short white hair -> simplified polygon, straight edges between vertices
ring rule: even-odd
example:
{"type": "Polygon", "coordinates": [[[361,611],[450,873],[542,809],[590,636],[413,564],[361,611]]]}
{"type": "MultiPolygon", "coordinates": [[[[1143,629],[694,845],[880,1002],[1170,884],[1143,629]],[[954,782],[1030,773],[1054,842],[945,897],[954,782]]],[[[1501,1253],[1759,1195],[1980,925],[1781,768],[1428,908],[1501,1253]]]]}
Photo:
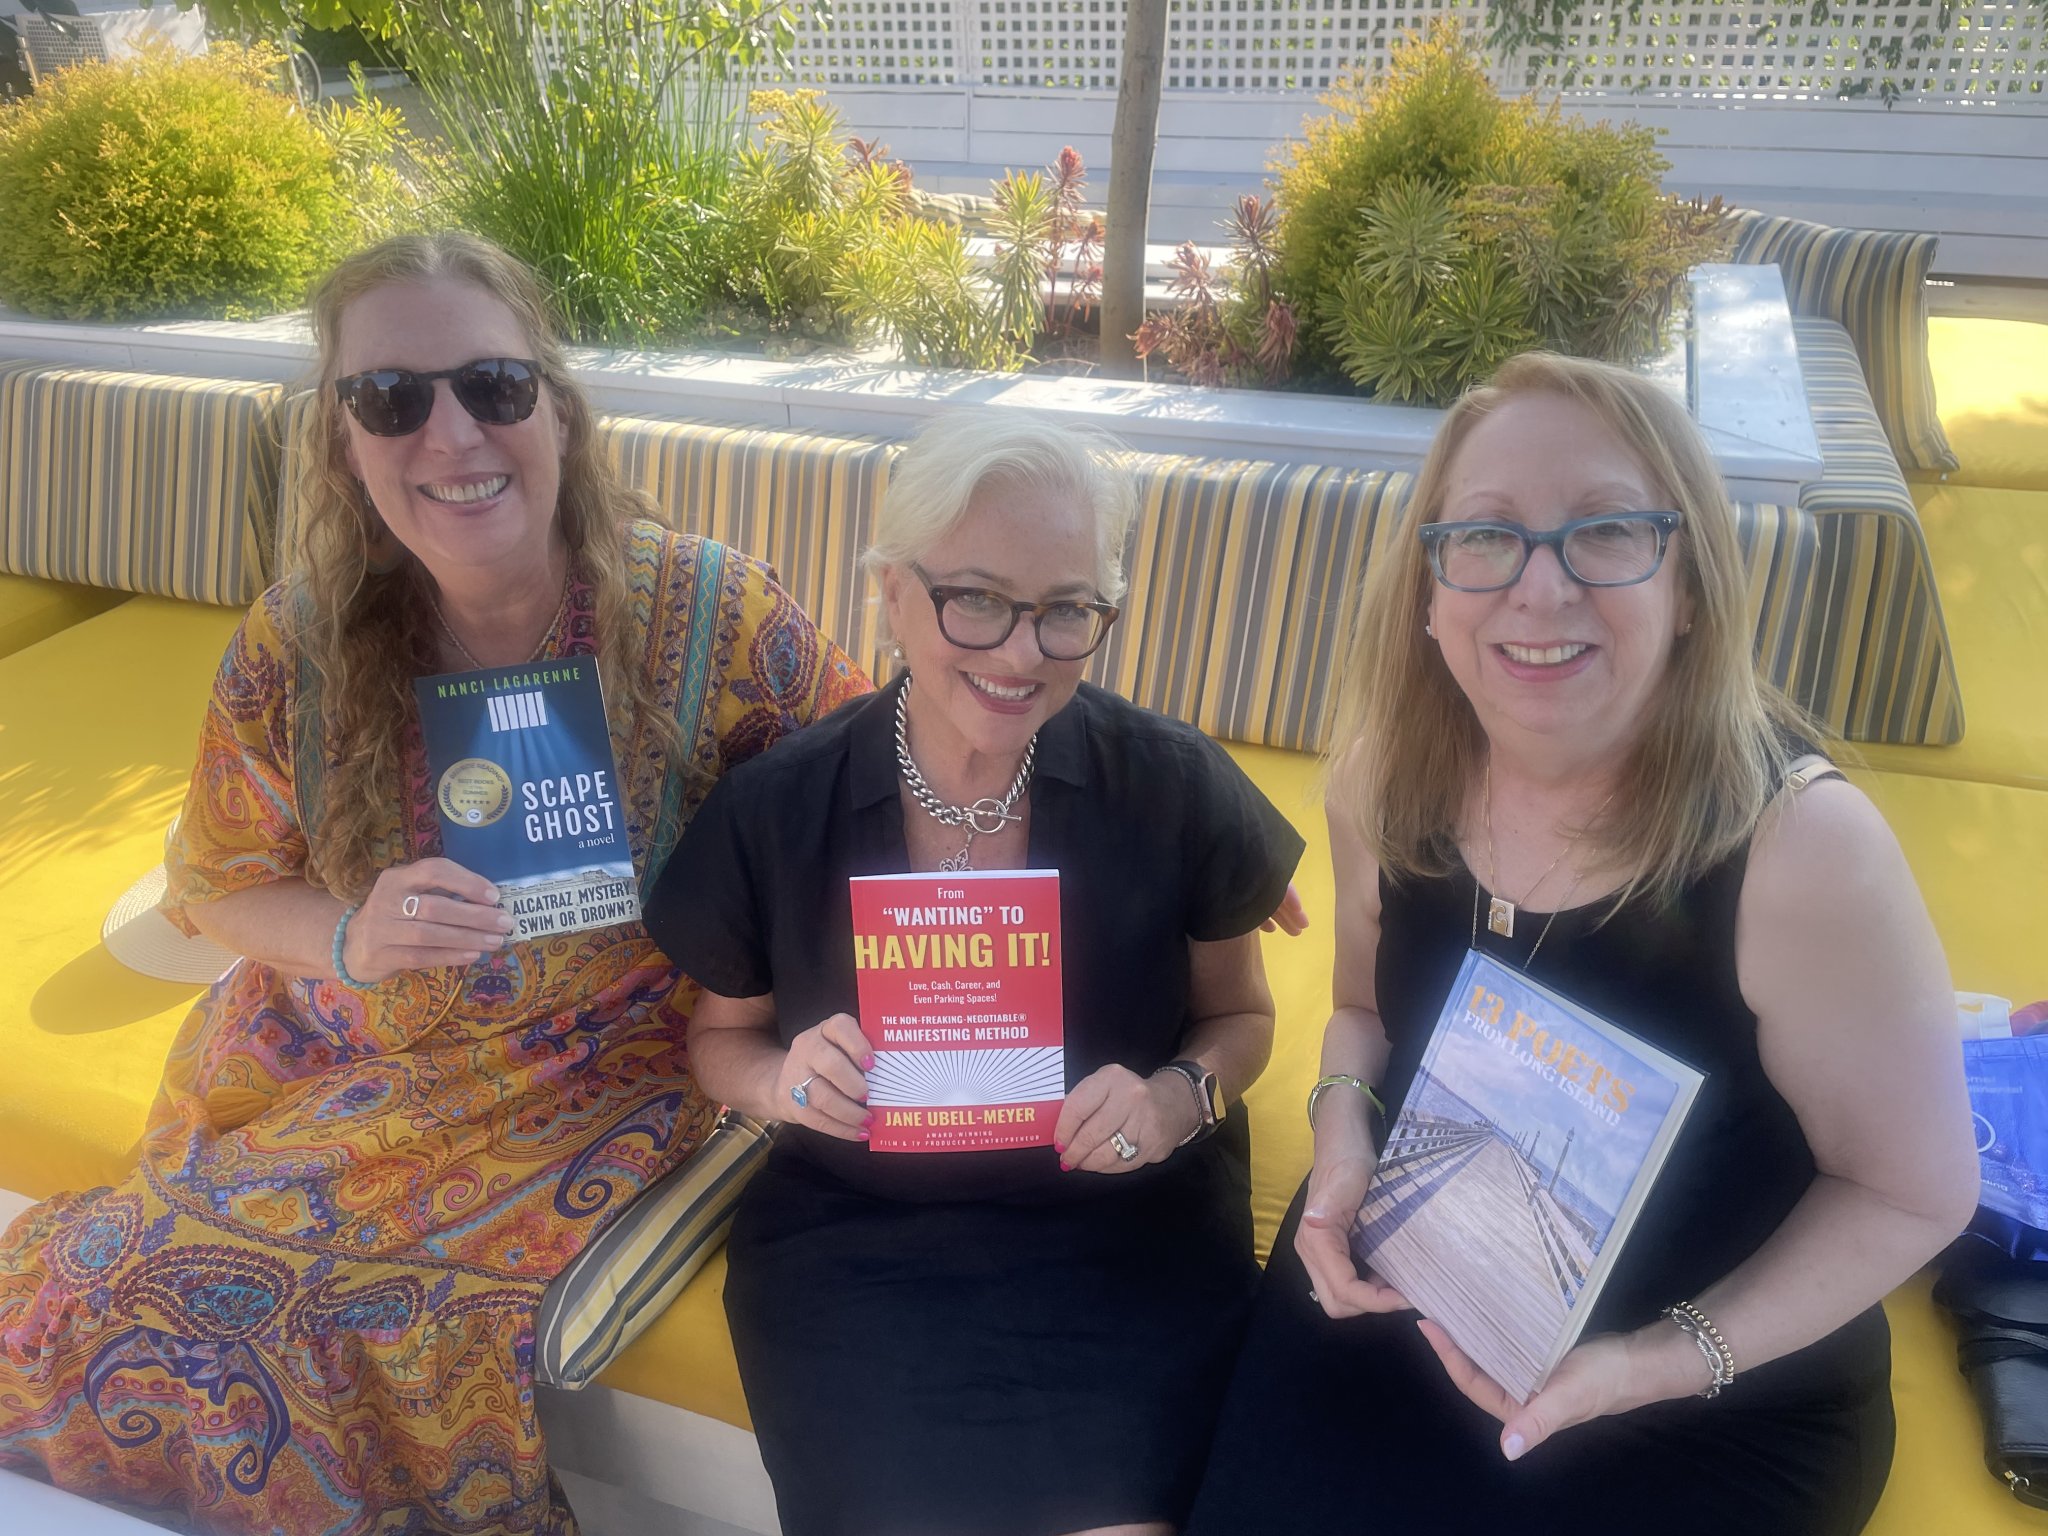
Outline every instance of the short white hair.
{"type": "Polygon", "coordinates": [[[1108,434],[1015,409],[986,407],[943,414],[929,423],[894,462],[876,518],[875,539],[861,559],[871,578],[878,579],[882,569],[922,561],[963,519],[976,492],[986,483],[1018,485],[1075,499],[1093,514],[1096,536],[1096,586],[1104,602],[1119,602],[1126,588],[1122,550],[1137,506],[1131,480],[1118,461],[1123,447],[1108,434]]]}

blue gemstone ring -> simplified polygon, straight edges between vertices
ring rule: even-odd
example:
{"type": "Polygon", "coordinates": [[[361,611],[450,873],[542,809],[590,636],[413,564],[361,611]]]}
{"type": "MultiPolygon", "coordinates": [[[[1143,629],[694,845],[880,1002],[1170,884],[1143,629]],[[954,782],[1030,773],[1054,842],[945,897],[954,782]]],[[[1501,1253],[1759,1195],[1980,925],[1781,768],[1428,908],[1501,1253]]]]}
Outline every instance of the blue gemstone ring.
{"type": "Polygon", "coordinates": [[[809,1104],[808,1086],[815,1080],[816,1073],[790,1088],[790,1095],[795,1104],[800,1108],[807,1108],[809,1104]]]}

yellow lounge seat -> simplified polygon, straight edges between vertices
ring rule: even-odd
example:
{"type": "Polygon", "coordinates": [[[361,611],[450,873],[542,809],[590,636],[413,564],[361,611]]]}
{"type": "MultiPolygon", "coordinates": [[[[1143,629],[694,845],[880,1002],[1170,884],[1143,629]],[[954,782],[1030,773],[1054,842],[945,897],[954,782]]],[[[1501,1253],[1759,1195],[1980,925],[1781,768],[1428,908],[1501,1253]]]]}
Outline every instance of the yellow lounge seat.
{"type": "Polygon", "coordinates": [[[163,831],[183,800],[211,678],[239,615],[238,610],[141,595],[0,661],[0,1056],[0,1186],[35,1197],[118,1179],[128,1168],[175,1029],[200,988],[151,980],[119,965],[98,942],[102,919],[123,889],[162,858],[163,831]]]}
{"type": "Polygon", "coordinates": [[[0,657],[6,657],[72,625],[125,601],[128,595],[121,591],[0,573],[0,657]]]}
{"type": "Polygon", "coordinates": [[[1942,426],[1960,466],[1945,476],[1915,471],[1908,478],[1952,484],[2048,491],[2048,323],[1988,318],[1936,316],[1928,322],[1929,357],[1942,426]]]}
{"type": "MultiPolygon", "coordinates": [[[[1885,812],[1906,848],[1940,928],[1958,985],[2028,999],[2048,996],[2048,961],[2032,929],[2038,903],[2028,888],[2048,859],[2048,793],[1891,774],[1858,773],[1856,777],[1885,812]]],[[[1280,1019],[1273,1062],[1249,1096],[1255,1144],[1254,1203],[1262,1258],[1312,1154],[1303,1105],[1317,1072],[1321,1027],[1329,1006],[1332,880],[1312,758],[1273,749],[1233,745],[1228,749],[1310,841],[1297,881],[1314,923],[1299,939],[1270,934],[1263,943],[1280,1019]]],[[[1978,1416],[1955,1365],[1953,1334],[1928,1297],[1929,1281],[1922,1275],[1899,1289],[1886,1303],[1894,1325],[1895,1396],[1900,1426],[1896,1463],[1871,1536],[1922,1536],[1937,1530],[1996,1536],[2040,1531],[2039,1519],[2018,1506],[1982,1467],[1978,1416]]],[[[675,1304],[600,1377],[603,1385],[749,1426],[722,1312],[723,1253],[706,1264],[675,1304]]]]}

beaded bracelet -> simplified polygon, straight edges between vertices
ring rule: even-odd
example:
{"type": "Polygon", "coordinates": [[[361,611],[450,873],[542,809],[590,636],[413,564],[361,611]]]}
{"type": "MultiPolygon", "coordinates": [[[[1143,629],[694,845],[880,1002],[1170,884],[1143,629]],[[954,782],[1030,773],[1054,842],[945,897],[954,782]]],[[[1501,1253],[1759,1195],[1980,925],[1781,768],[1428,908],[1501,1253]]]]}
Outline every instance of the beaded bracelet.
{"type": "Polygon", "coordinates": [[[1348,1086],[1356,1089],[1364,1094],[1384,1120],[1385,1106],[1373,1088],[1358,1077],[1344,1074],[1332,1074],[1322,1078],[1312,1087],[1307,1104],[1307,1114],[1312,1131],[1315,1124],[1315,1116],[1318,1103],[1325,1091],[1333,1087],[1348,1086]]]}
{"type": "Polygon", "coordinates": [[[344,949],[347,931],[350,920],[360,908],[360,904],[352,904],[347,907],[337,922],[334,932],[331,949],[332,967],[336,977],[342,984],[356,990],[362,990],[371,985],[352,976],[347,969],[344,960],[344,949]]]}
{"type": "Polygon", "coordinates": [[[1710,1400],[1734,1381],[1736,1374],[1733,1352],[1716,1326],[1697,1306],[1688,1301],[1681,1301],[1666,1309],[1663,1315],[1694,1341],[1713,1374],[1713,1381],[1697,1395],[1710,1400]]]}

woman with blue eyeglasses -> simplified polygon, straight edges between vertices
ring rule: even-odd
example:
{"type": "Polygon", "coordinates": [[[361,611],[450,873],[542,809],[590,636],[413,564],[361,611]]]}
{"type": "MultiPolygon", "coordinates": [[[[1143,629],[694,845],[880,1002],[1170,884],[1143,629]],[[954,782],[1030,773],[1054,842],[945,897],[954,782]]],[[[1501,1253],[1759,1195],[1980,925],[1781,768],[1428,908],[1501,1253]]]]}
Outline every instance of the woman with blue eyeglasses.
{"type": "MultiPolygon", "coordinates": [[[[1883,1488],[1892,1450],[1888,1333],[1878,1301],[1958,1232],[1975,1205],[1976,1169],[1944,957],[1895,841],[1869,802],[1812,751],[1815,728],[1753,673],[1742,556],[1715,463],[1680,404],[1648,381],[1603,364],[1530,354],[1451,409],[1425,463],[1400,533],[1372,569],[1354,627],[1326,798],[1337,881],[1337,964],[1313,1119],[1315,1162],[1275,1245],[1188,1536],[1316,1536],[1400,1530],[1476,1533],[1610,1529],[1814,1536],[1860,1530],[1883,1488]],[[1577,1344],[1526,1403],[1515,1400],[1381,1278],[1356,1266],[1347,1239],[1453,979],[1471,949],[1521,969],[1704,1071],[1707,1081],[1577,1344]]],[[[1465,1170],[1448,1161],[1409,1191],[1423,1200],[1465,1170]]]]}

